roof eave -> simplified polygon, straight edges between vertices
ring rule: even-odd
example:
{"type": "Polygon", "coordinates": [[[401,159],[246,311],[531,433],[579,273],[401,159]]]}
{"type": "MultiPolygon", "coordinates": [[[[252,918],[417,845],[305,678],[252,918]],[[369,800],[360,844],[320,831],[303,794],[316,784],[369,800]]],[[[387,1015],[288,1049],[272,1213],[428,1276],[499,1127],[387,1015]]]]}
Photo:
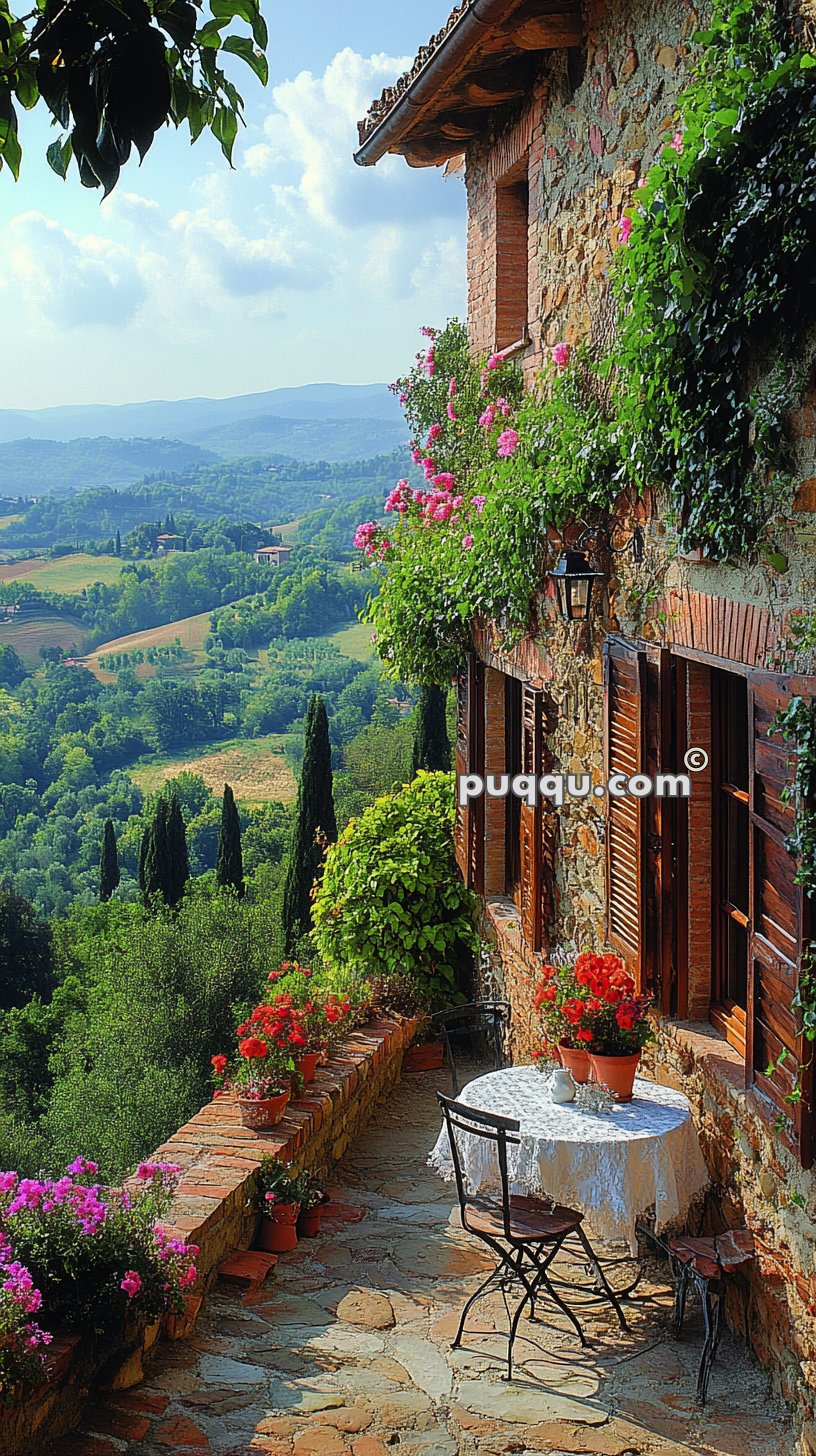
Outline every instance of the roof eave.
{"type": "Polygon", "coordinates": [[[361,166],[373,166],[407,134],[440,89],[454,74],[460,65],[490,28],[501,23],[517,6],[520,0],[473,0],[471,6],[461,16],[393,107],[354,154],[354,161],[361,166]]]}

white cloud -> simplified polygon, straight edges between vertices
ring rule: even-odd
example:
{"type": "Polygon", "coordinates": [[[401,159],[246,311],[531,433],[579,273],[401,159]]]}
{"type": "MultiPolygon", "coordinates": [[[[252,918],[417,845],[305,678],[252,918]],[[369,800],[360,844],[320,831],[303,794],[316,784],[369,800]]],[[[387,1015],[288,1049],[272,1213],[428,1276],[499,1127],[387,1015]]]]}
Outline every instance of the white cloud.
{"type": "Polygon", "coordinates": [[[327,280],[325,260],[317,250],[288,231],[275,229],[258,236],[245,236],[231,218],[215,215],[212,209],[204,208],[192,213],[183,211],[173,218],[171,226],[182,238],[189,259],[210,274],[225,292],[233,297],[246,297],[281,289],[312,290],[327,280]]]}
{"type": "Polygon", "coordinates": [[[6,230],[4,252],[6,281],[18,287],[27,301],[60,327],[71,329],[87,325],[102,325],[118,328],[130,322],[146,299],[147,291],[136,256],[124,246],[99,235],[78,236],[37,212],[28,212],[13,219],[6,230]]]}
{"type": "Polygon", "coordinates": [[[320,77],[307,70],[271,91],[275,108],[263,123],[269,151],[262,156],[253,146],[253,164],[295,163],[300,171],[298,190],[309,217],[323,226],[351,229],[397,221],[409,224],[458,211],[457,202],[437,175],[431,179],[409,168],[402,158],[386,156],[375,168],[359,168],[352,159],[358,144],[357,122],[365,113],[372,99],[406,69],[410,58],[377,54],[367,58],[346,47],[335,56],[320,77]]]}

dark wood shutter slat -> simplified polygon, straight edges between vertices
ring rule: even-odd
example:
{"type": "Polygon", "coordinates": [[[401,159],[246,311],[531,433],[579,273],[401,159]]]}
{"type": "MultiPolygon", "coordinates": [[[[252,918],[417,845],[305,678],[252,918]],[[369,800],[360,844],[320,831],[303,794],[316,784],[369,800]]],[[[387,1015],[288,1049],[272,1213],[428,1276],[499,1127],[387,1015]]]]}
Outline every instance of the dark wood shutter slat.
{"type": "MultiPolygon", "coordinates": [[[[643,948],[642,864],[643,860],[642,801],[633,797],[617,799],[607,795],[607,938],[641,987],[644,983],[643,948]]],[[[612,774],[622,773],[629,777],[641,771],[643,762],[642,654],[635,645],[616,638],[607,638],[604,647],[605,740],[605,769],[607,782],[612,774]]]]}
{"type": "MultiPolygon", "coordinates": [[[[544,842],[541,804],[538,800],[533,808],[522,801],[520,809],[521,836],[521,902],[520,907],[523,936],[530,949],[539,952],[543,943],[543,850],[544,842]]],[[[543,691],[525,683],[522,688],[522,772],[539,778],[543,771],[543,691]]]]}
{"type": "Polygon", "coordinates": [[[811,909],[796,879],[796,864],[784,844],[794,825],[795,809],[783,796],[792,772],[789,749],[775,736],[769,736],[776,714],[796,694],[811,696],[816,690],[816,680],[756,670],[749,675],[750,821],[749,866],[749,968],[746,1079],[772,1102],[788,1128],[783,1135],[805,1168],[811,1167],[814,1156],[812,1046],[803,1036],[793,1002],[804,953],[810,938],[811,909]],[[802,1097],[792,1102],[787,1100],[798,1084],[802,1097]]]}

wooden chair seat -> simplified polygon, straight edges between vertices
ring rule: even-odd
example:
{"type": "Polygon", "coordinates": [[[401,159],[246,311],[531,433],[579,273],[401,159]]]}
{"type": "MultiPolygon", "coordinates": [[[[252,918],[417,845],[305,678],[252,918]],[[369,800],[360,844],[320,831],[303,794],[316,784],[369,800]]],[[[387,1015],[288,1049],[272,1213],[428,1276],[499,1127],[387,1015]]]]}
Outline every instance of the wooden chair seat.
{"type": "Polygon", "coordinates": [[[715,1280],[753,1259],[755,1255],[755,1247],[752,1233],[746,1229],[727,1231],[718,1236],[698,1238],[676,1237],[669,1240],[668,1245],[673,1255],[684,1264],[692,1268],[702,1280],[715,1280]]]}
{"type": "MultiPolygon", "coordinates": [[[[510,1242],[517,1243],[545,1241],[566,1236],[576,1230],[583,1221],[583,1214],[557,1204],[553,1209],[535,1197],[511,1195],[509,1199],[510,1219],[510,1242]]],[[[475,1233],[506,1240],[502,1205],[479,1200],[467,1203],[467,1227],[475,1233]]]]}

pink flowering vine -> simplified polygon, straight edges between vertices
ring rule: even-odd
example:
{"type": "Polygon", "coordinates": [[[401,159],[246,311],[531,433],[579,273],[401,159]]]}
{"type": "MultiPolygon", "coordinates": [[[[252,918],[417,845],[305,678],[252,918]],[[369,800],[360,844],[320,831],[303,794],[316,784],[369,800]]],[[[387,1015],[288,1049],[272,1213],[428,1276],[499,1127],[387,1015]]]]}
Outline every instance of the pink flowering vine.
{"type": "Polygon", "coordinates": [[[486,430],[492,429],[495,421],[496,410],[495,406],[491,404],[483,411],[478,422],[481,427],[486,430]]]}
{"type": "Polygon", "coordinates": [[[567,342],[561,341],[552,348],[551,353],[552,360],[558,368],[564,368],[568,365],[571,351],[570,346],[567,342]]]}
{"type": "Polygon", "coordinates": [[[619,240],[622,245],[627,245],[631,237],[633,226],[632,218],[624,214],[619,221],[619,240]]]}
{"type": "Polygon", "coordinates": [[[676,131],[669,144],[669,146],[679,155],[683,155],[684,139],[682,130],[676,131]]]}
{"type": "Polygon", "coordinates": [[[129,1299],[135,1298],[140,1293],[142,1286],[142,1281],[140,1276],[137,1271],[130,1270],[126,1272],[120,1283],[121,1289],[127,1294],[129,1299]]]}
{"type": "Polygon", "coordinates": [[[513,455],[519,443],[519,435],[517,431],[513,429],[505,429],[499,437],[497,443],[497,455],[501,458],[508,458],[513,455]]]}
{"type": "Polygon", "coordinates": [[[467,533],[464,537],[462,543],[463,549],[470,551],[474,544],[474,538],[471,533],[467,533]]]}

